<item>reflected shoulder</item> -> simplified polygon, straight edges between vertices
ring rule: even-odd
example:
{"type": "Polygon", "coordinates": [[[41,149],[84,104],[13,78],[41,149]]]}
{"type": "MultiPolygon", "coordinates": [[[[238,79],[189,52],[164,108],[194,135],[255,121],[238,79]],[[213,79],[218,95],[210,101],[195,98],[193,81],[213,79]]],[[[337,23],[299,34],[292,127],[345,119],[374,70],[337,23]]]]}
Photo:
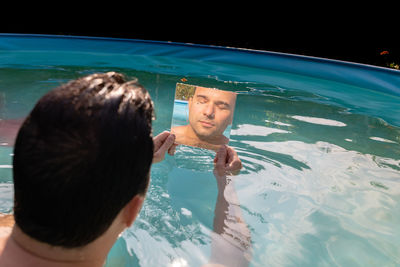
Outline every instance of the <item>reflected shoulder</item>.
{"type": "Polygon", "coordinates": [[[179,126],[173,127],[171,128],[171,132],[175,134],[179,134],[184,133],[185,129],[186,129],[187,125],[182,125],[184,126],[179,126]]]}

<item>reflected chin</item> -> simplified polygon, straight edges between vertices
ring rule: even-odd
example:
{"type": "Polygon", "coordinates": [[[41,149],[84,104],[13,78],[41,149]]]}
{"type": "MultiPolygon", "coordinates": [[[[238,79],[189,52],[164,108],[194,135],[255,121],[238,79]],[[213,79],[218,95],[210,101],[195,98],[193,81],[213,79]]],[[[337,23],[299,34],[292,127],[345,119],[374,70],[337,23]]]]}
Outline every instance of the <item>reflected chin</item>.
{"type": "Polygon", "coordinates": [[[203,139],[207,139],[211,138],[215,136],[215,133],[213,132],[201,131],[197,131],[196,134],[203,139]]]}
{"type": "Polygon", "coordinates": [[[216,136],[216,132],[212,129],[208,129],[203,127],[198,127],[200,128],[194,129],[194,131],[199,138],[202,139],[208,139],[212,138],[216,136]]]}

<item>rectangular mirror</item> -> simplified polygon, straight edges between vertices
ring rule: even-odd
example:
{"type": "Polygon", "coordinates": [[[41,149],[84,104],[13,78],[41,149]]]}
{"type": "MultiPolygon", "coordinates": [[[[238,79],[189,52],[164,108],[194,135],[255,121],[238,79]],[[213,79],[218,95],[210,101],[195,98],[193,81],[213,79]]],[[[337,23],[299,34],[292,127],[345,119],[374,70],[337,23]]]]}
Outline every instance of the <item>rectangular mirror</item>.
{"type": "Polygon", "coordinates": [[[191,146],[214,150],[215,151],[223,144],[228,144],[236,101],[236,93],[213,88],[209,88],[181,83],[177,83],[176,87],[171,132],[176,135],[176,143],[191,146]]]}

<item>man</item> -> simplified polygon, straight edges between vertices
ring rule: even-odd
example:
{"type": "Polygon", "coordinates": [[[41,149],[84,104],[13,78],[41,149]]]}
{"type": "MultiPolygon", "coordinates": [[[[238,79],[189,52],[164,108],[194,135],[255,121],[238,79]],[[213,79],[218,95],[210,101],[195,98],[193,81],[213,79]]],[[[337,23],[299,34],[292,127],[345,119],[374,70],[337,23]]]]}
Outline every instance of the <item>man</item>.
{"type": "MultiPolygon", "coordinates": [[[[13,162],[14,196],[14,212],[15,224],[11,223],[10,216],[1,217],[0,221],[7,222],[0,227],[0,266],[102,266],[110,249],[124,229],[132,225],[142,206],[147,191],[151,164],[162,160],[167,152],[173,155],[175,147],[173,134],[164,132],[152,139],[153,104],[147,91],[135,81],[127,82],[121,74],[110,72],[105,74],[95,74],[72,81],[48,93],[40,99],[21,127],[15,142],[13,162]],[[13,225],[12,231],[8,231],[7,225],[13,225]]],[[[222,172],[240,169],[241,163],[232,149],[227,148],[226,152],[219,154],[217,168],[222,172]]]]}
{"type": "Polygon", "coordinates": [[[217,151],[221,145],[226,145],[230,140],[225,136],[223,134],[228,125],[232,123],[236,97],[236,93],[216,89],[201,87],[197,86],[193,97],[190,97],[188,101],[189,117],[189,124],[172,128],[171,132],[175,134],[177,143],[187,145],[200,147],[210,149],[217,151]]]}

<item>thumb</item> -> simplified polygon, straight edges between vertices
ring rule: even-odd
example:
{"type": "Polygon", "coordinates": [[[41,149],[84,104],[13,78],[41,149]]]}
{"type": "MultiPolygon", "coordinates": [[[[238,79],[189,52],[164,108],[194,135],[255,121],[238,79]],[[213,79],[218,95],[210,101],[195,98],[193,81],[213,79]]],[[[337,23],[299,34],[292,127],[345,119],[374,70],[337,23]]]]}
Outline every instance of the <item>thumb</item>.
{"type": "Polygon", "coordinates": [[[174,134],[170,134],[165,140],[162,144],[160,148],[159,148],[157,152],[163,154],[165,154],[171,147],[174,144],[175,140],[175,136],[174,134]]]}
{"type": "Polygon", "coordinates": [[[226,163],[226,159],[227,153],[226,147],[223,145],[222,145],[217,152],[215,160],[216,167],[219,168],[224,168],[226,163]]]}
{"type": "Polygon", "coordinates": [[[165,131],[153,138],[154,142],[154,149],[157,151],[169,136],[171,134],[167,131],[165,131]]]}

